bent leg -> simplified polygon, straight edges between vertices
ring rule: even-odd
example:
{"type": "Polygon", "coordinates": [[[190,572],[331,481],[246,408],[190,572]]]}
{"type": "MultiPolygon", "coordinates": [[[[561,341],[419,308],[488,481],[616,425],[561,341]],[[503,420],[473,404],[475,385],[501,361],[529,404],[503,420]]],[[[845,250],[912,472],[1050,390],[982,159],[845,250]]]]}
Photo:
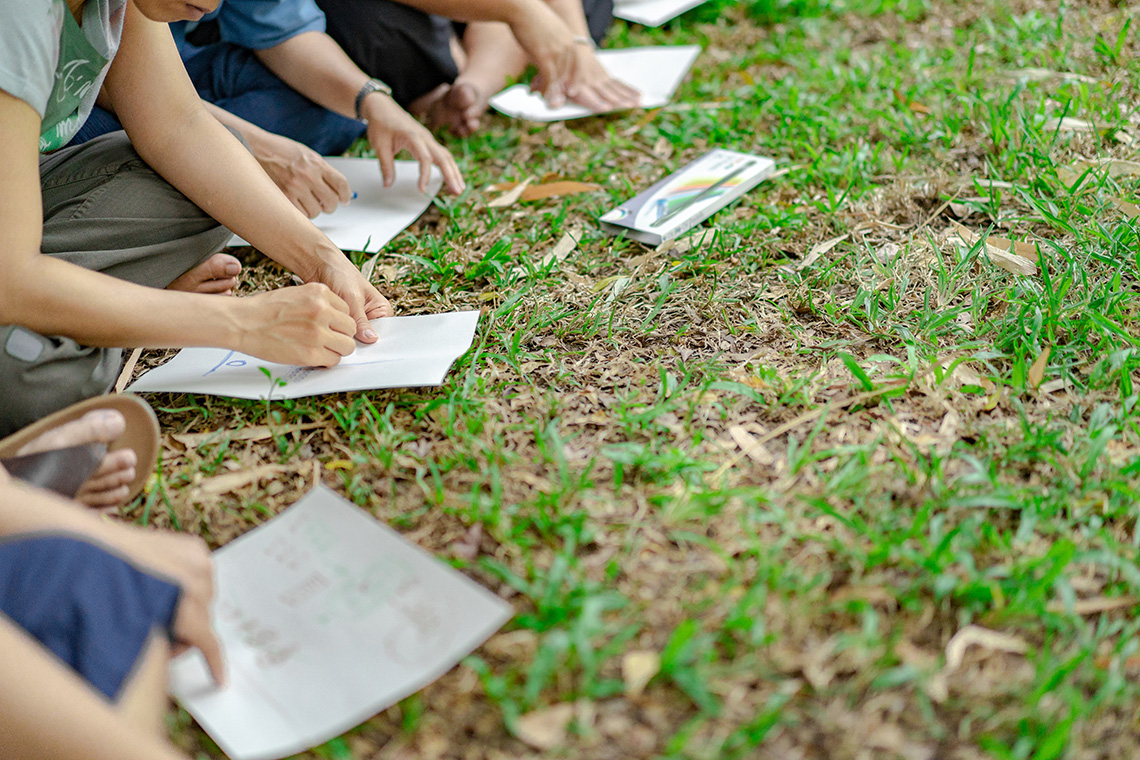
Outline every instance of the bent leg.
{"type": "MultiPolygon", "coordinates": [[[[142,161],[121,131],[41,157],[40,165],[44,215],[42,253],[142,285],[163,288],[210,257],[222,247],[231,234],[162,179],[142,161]]],[[[64,407],[110,390],[121,367],[121,349],[83,346],[68,338],[41,335],[22,327],[2,324],[0,334],[0,437],[64,407]]],[[[157,315],[140,315],[140,319],[150,319],[157,315]]]]}
{"type": "Polygon", "coordinates": [[[441,85],[453,82],[459,72],[450,47],[454,35],[451,21],[443,17],[430,15],[393,0],[318,0],[318,4],[326,15],[327,32],[360,68],[371,76],[382,80],[392,88],[394,99],[405,109],[415,100],[441,85]]]}
{"type": "Polygon", "coordinates": [[[202,49],[186,61],[187,71],[201,98],[269,132],[284,136],[306,145],[322,155],[340,155],[365,133],[364,123],[343,116],[315,103],[293,89],[262,64],[252,51],[225,43],[217,43],[202,49]]]}
{"type": "Polygon", "coordinates": [[[164,680],[170,647],[161,631],[169,628],[178,598],[178,588],[144,573],[102,548],[68,536],[16,536],[0,543],[0,652],[0,727],[6,758],[58,757],[113,758],[173,758],[179,756],[159,738],[165,704],[164,680]]]}

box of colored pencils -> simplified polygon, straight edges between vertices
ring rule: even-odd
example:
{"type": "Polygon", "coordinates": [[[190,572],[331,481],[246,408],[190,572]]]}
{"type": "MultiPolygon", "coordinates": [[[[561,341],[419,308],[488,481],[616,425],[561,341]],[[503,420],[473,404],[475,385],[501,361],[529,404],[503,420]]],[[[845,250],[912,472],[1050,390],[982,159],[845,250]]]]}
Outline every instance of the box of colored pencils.
{"type": "Polygon", "coordinates": [[[715,149],[675,172],[623,204],[601,216],[600,221],[604,230],[654,245],[679,236],[738,198],[761,182],[775,170],[775,164],[770,158],[722,149],[715,149]]]}

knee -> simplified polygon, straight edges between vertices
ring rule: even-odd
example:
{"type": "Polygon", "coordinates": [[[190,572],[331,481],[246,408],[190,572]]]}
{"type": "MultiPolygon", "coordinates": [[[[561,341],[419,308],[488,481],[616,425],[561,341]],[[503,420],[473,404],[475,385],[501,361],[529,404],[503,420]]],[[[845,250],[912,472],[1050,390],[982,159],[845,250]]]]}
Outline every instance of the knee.
{"type": "Polygon", "coordinates": [[[0,386],[5,390],[0,396],[0,437],[7,435],[73,403],[107,392],[115,382],[122,363],[122,349],[86,347],[66,338],[49,338],[18,326],[0,327],[0,386]]]}

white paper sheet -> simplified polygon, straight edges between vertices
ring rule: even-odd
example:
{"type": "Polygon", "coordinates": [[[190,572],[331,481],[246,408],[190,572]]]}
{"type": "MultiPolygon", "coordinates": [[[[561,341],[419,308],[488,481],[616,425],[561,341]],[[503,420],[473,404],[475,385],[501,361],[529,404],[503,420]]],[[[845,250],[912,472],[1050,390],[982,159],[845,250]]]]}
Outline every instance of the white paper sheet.
{"type": "Polygon", "coordinates": [[[220,690],[212,685],[203,658],[196,650],[174,660],[170,669],[172,695],[191,713],[232,760],[276,760],[330,740],[437,679],[511,618],[512,606],[410,543],[326,487],[319,486],[282,514],[215,552],[216,596],[213,621],[227,659],[229,685],[220,690]]]}
{"type": "Polygon", "coordinates": [[[652,27],[656,27],[707,1],[708,0],[614,0],[613,16],[652,27]]]}
{"type": "Polygon", "coordinates": [[[331,368],[316,368],[277,364],[227,349],[185,348],[166,364],[148,371],[126,389],[131,392],[188,392],[247,399],[287,399],[329,393],[386,388],[440,386],[452,364],[471,347],[479,316],[478,310],[440,314],[376,319],[371,322],[380,338],[375,344],[367,345],[358,343],[356,351],[331,368]]]}
{"type": "MultiPolygon", "coordinates": [[[[641,91],[641,108],[653,108],[667,104],[689,71],[702,49],[699,45],[630,48],[618,50],[603,50],[598,53],[599,60],[610,74],[641,91]]],[[[591,115],[592,111],[576,104],[569,104],[557,109],[551,109],[541,95],[530,92],[526,85],[520,84],[506,89],[491,98],[490,105],[500,112],[513,117],[545,122],[573,119],[591,115]]]]}
{"type": "MultiPolygon", "coordinates": [[[[384,188],[378,160],[369,158],[333,157],[326,159],[331,165],[345,175],[357,197],[348,204],[337,208],[334,212],[321,214],[312,221],[342,250],[377,252],[410,225],[426,210],[442,185],[442,176],[438,167],[433,167],[427,195],[418,191],[419,163],[414,161],[395,161],[396,179],[392,187],[384,188]]],[[[232,246],[248,245],[243,239],[235,234],[228,244],[232,246]]]]}

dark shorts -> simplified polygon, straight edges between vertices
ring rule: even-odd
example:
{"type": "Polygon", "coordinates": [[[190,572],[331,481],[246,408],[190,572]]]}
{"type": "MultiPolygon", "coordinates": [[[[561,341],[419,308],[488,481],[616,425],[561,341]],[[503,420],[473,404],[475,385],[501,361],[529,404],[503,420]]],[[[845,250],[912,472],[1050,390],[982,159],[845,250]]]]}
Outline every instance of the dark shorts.
{"type": "Polygon", "coordinates": [[[105,696],[115,702],[154,632],[169,634],[180,597],[180,587],[142,571],[103,548],[72,536],[40,534],[0,540],[0,610],[105,696]]]}
{"type": "MultiPolygon", "coordinates": [[[[429,15],[394,0],[316,0],[326,16],[328,34],[333,37],[361,69],[392,87],[394,97],[403,107],[442,84],[453,82],[459,73],[451,52],[450,41],[455,31],[451,21],[442,17],[429,15]]],[[[600,45],[612,21],[613,0],[582,0],[592,38],[600,45]]]]}

